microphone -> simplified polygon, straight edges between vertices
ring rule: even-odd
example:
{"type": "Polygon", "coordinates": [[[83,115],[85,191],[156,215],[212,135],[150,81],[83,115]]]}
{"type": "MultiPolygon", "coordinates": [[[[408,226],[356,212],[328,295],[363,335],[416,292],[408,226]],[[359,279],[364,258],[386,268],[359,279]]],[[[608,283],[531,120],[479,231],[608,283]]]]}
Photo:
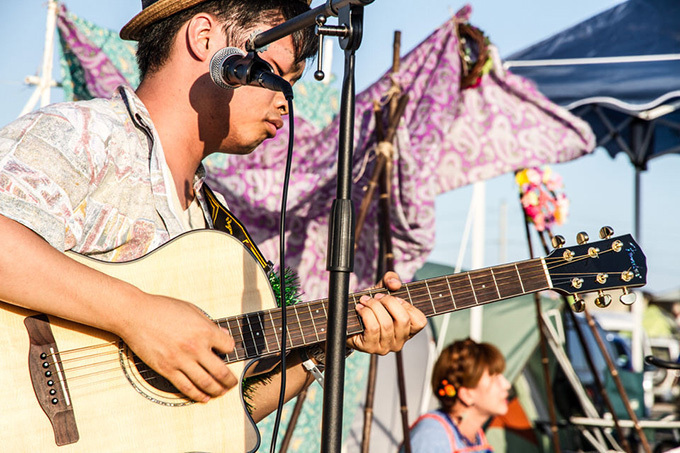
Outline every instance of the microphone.
{"type": "Polygon", "coordinates": [[[260,57],[254,52],[245,53],[240,49],[233,47],[226,47],[217,51],[212,58],[210,64],[210,75],[213,82],[222,88],[229,89],[234,89],[244,85],[257,86],[274,91],[281,91],[288,100],[293,98],[292,86],[283,78],[273,73],[271,65],[260,57]]]}

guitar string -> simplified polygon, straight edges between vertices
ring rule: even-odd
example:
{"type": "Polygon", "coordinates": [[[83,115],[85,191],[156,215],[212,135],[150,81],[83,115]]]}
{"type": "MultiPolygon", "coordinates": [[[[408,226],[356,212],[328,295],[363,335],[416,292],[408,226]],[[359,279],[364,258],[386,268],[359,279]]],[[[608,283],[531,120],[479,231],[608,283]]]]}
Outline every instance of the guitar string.
{"type": "MultiPolygon", "coordinates": [[[[318,341],[313,337],[317,337],[317,328],[312,335],[303,333],[299,334],[296,333],[295,337],[295,341],[303,337],[302,344],[308,344],[313,343],[318,341]]],[[[316,324],[313,318],[304,318],[305,324],[300,323],[302,331],[308,330],[311,325],[312,328],[316,327],[314,325],[316,324]]],[[[275,337],[275,333],[270,335],[265,335],[268,341],[275,337]]],[[[243,354],[247,357],[248,355],[247,351],[240,350],[243,354]]],[[[507,295],[502,298],[507,298],[512,297],[507,295]]],[[[241,338],[236,338],[239,340],[243,340],[242,336],[241,338]]],[[[266,328],[265,331],[266,333],[266,328]]]]}
{"type": "MultiPolygon", "coordinates": [[[[313,338],[309,340],[309,335],[300,333],[300,334],[295,333],[295,337],[289,337],[292,341],[293,344],[302,339],[302,345],[320,341],[318,334],[318,329],[315,328],[317,324],[315,317],[308,317],[306,313],[302,319],[304,319],[304,323],[298,323],[303,331],[308,330],[310,326],[315,329],[314,335],[317,341],[313,338]]],[[[244,358],[249,358],[250,354],[247,352],[248,347],[247,345],[242,347],[244,349],[231,354],[237,355],[239,351],[244,358]]],[[[233,334],[236,340],[246,345],[246,339],[243,335],[239,334],[233,334]]],[[[441,289],[436,287],[437,284],[442,284],[442,282],[432,281],[430,287],[430,289],[436,292],[441,289]]],[[[497,280],[503,280],[502,272],[497,271],[494,273],[497,277],[497,280]]],[[[271,338],[276,338],[278,334],[277,335],[274,331],[273,334],[268,336],[267,340],[271,340],[271,338]]],[[[374,291],[367,291],[367,293],[373,293],[382,292],[379,289],[374,291]]],[[[509,273],[514,274],[514,271],[509,270],[504,273],[509,273]]],[[[504,285],[498,285],[499,289],[502,289],[504,285]]],[[[509,296],[505,296],[502,298],[508,298],[513,296],[511,295],[509,296]]],[[[322,328],[322,336],[325,334],[322,328]]],[[[588,255],[584,258],[590,258],[588,255]]],[[[315,311],[319,311],[316,308],[315,311]]],[[[444,288],[445,290],[448,288],[444,288]]],[[[278,337],[277,342],[278,344],[278,337]]]]}
{"type": "MultiPolygon", "coordinates": [[[[305,321],[309,320],[313,324],[309,324],[302,326],[302,329],[305,330],[310,326],[314,327],[315,323],[313,319],[305,318],[305,321]]],[[[308,335],[303,335],[302,338],[306,338],[303,340],[303,344],[311,343],[315,342],[313,337],[311,341],[307,340],[308,335]]],[[[515,274],[515,270],[507,270],[506,273],[513,275],[513,280],[516,280],[515,274]]],[[[533,274],[538,275],[542,275],[543,271],[540,269],[533,274]]],[[[561,266],[563,260],[560,257],[554,260],[559,261],[561,266]]],[[[498,272],[494,272],[494,275],[503,275],[498,272]]],[[[384,292],[384,290],[375,290],[375,292],[384,292]]],[[[271,335],[268,339],[270,340],[275,335],[271,335]]],[[[302,337],[296,335],[296,340],[302,337]]],[[[502,284],[498,286],[501,288],[504,286],[502,284]]],[[[512,296],[505,296],[502,298],[510,297],[512,296]]],[[[587,256],[584,258],[591,258],[587,256]]],[[[316,337],[316,331],[314,335],[316,337]]],[[[370,291],[366,293],[370,293],[370,291]]],[[[276,318],[278,319],[278,315],[276,318]]],[[[241,340],[244,338],[240,338],[241,340]]],[[[515,285],[517,284],[512,283],[515,285]]],[[[523,273],[526,274],[526,272],[523,273]]],[[[306,307],[301,307],[304,308],[306,307]]]]}
{"type": "MultiPolygon", "coordinates": [[[[504,286],[502,282],[503,278],[503,273],[512,274],[513,281],[515,278],[515,269],[509,269],[504,272],[501,268],[505,266],[499,266],[500,271],[497,269],[494,273],[495,278],[496,276],[496,281],[501,281],[501,285],[497,285],[500,290],[504,286]]],[[[374,290],[369,290],[362,293],[357,293],[354,297],[359,296],[359,297],[363,294],[367,294],[374,295],[380,292],[386,292],[380,289],[376,289],[374,290]]],[[[566,262],[561,258],[556,258],[552,259],[560,265],[566,265],[570,264],[570,262],[566,262]]],[[[441,284],[444,282],[433,280],[428,282],[430,286],[435,288],[434,285],[441,284]]],[[[578,261],[581,259],[587,259],[592,257],[585,255],[583,257],[573,259],[571,262],[578,261]]],[[[482,270],[480,271],[474,271],[470,274],[474,277],[474,273],[484,273],[490,270],[482,270]]],[[[539,269],[534,276],[542,274],[540,269],[539,269]]],[[[304,319],[307,320],[308,318],[305,313],[304,319]]],[[[236,337],[240,336],[237,334],[231,334],[236,337]]],[[[506,265],[509,267],[514,267],[514,265],[506,265]]],[[[533,275],[524,276],[531,278],[533,275]]],[[[550,263],[550,258],[546,260],[550,263]]],[[[446,282],[447,284],[451,282],[449,277],[449,282],[446,282]]],[[[550,267],[555,268],[555,265],[550,267]]],[[[587,273],[582,274],[587,276],[587,273]]],[[[67,350],[64,354],[68,353],[67,350]]],[[[274,311],[278,313],[278,310],[274,311]]],[[[606,253],[605,251],[601,253],[606,253]]],[[[311,302],[310,304],[309,306],[311,306],[311,302]]],[[[315,310],[318,311],[318,309],[315,310]]],[[[243,340],[243,338],[240,339],[243,340]]],[[[455,276],[450,276],[453,277],[455,276]]],[[[512,296],[507,296],[510,297],[512,296]]]]}
{"type": "MultiPolygon", "coordinates": [[[[513,280],[520,281],[516,276],[516,271],[513,264],[503,266],[499,266],[495,271],[491,269],[484,269],[460,275],[469,275],[469,278],[477,278],[483,274],[493,272],[493,276],[496,277],[496,282],[500,281],[502,283],[494,285],[499,289],[509,285],[503,284],[504,274],[513,274],[513,280]],[[507,266],[509,269],[502,269],[507,266]]],[[[305,315],[302,319],[306,322],[312,323],[304,326],[302,322],[298,322],[301,329],[300,333],[289,334],[293,344],[302,338],[302,344],[310,344],[319,341],[309,341],[303,331],[308,329],[311,324],[314,329],[317,340],[319,339],[318,330],[316,327],[316,317],[309,313],[310,316],[305,315]]],[[[576,257],[570,261],[567,261],[562,258],[545,258],[546,263],[551,265],[548,268],[553,269],[572,264],[579,261],[592,258],[590,255],[584,255],[580,257],[576,257]]],[[[447,284],[444,292],[451,292],[448,287],[453,276],[448,276],[437,279],[433,279],[427,282],[428,286],[426,289],[437,292],[438,288],[437,285],[447,284]]],[[[63,351],[60,353],[63,355],[75,354],[75,353],[114,345],[116,343],[107,343],[109,344],[94,345],[76,349],[63,351]]],[[[71,368],[65,367],[64,372],[72,373],[83,368],[90,368],[107,363],[119,363],[118,359],[112,359],[104,362],[71,368]]],[[[243,334],[233,334],[235,341],[239,341],[243,344],[241,352],[245,359],[250,358],[248,352],[248,346],[243,334]]],[[[523,273],[521,280],[542,275],[542,268],[537,270],[523,273]]],[[[116,367],[109,370],[99,370],[86,375],[74,376],[72,378],[91,376],[113,371],[118,372],[120,367],[116,367]]],[[[375,295],[375,294],[386,291],[382,289],[369,290],[353,295],[354,298],[363,294],[375,295]]],[[[65,364],[72,360],[83,360],[97,356],[102,356],[99,354],[74,358],[60,361],[65,364]]],[[[306,304],[310,312],[313,305],[320,305],[325,310],[325,301],[317,301],[306,304]]],[[[278,339],[275,331],[270,335],[265,335],[265,338],[277,338],[278,345],[278,339]]],[[[598,273],[581,273],[577,275],[595,275],[598,273]]],[[[524,262],[535,264],[538,262],[530,260],[524,262]]],[[[269,314],[280,312],[280,310],[272,310],[269,314]]],[[[273,326],[277,318],[271,317],[273,326]]],[[[228,320],[221,320],[218,324],[228,322],[228,320]]],[[[121,348],[117,347],[118,352],[114,353],[117,356],[121,348]]],[[[142,374],[147,370],[137,370],[142,374]]],[[[233,355],[239,355],[236,353],[231,353],[226,356],[233,355]]],[[[504,296],[503,299],[512,297],[514,296],[504,296]]],[[[599,253],[606,253],[612,250],[608,250],[599,253]]],[[[511,285],[516,288],[516,282],[511,285]]],[[[326,334],[322,329],[322,336],[326,334]]],[[[473,293],[475,288],[471,286],[473,293]]],[[[319,312],[318,307],[314,311],[319,312]]],[[[269,329],[262,329],[266,332],[269,329]]]]}
{"type": "MultiPolygon", "coordinates": [[[[120,372],[120,367],[116,367],[105,370],[99,370],[94,372],[90,372],[84,375],[69,375],[69,382],[77,382],[79,378],[90,377],[111,372],[120,372]]],[[[82,366],[69,368],[64,365],[64,372],[73,373],[84,368],[91,368],[105,364],[114,363],[119,363],[118,358],[94,364],[89,364],[82,366]]],[[[445,280],[452,280],[448,276],[443,278],[434,280],[428,282],[428,286],[429,292],[435,292],[439,289],[437,285],[447,284],[446,291],[449,291],[449,282],[445,280]]],[[[148,370],[137,370],[145,381],[152,381],[157,378],[155,372],[148,370]],[[143,376],[152,372],[155,375],[150,377],[143,376]]],[[[502,282],[505,274],[515,274],[517,270],[511,269],[494,271],[494,276],[496,276],[496,281],[500,280],[502,282]]],[[[294,344],[296,340],[302,339],[303,344],[307,343],[306,337],[301,331],[299,336],[297,332],[293,331],[294,333],[291,337],[291,343],[294,344]]],[[[100,345],[81,348],[81,351],[91,350],[106,346],[111,347],[116,343],[109,343],[100,345]]],[[[103,356],[100,354],[86,356],[61,361],[65,364],[74,360],[83,360],[97,356],[103,356]]],[[[326,301],[315,301],[307,305],[308,311],[312,312],[312,306],[318,305],[324,307],[326,301]]],[[[376,294],[385,290],[376,289],[363,292],[367,294],[376,294]]],[[[243,335],[235,334],[235,341],[239,340],[244,344],[244,339],[243,335]]],[[[311,313],[309,318],[305,317],[301,318],[305,321],[310,320],[314,325],[314,319],[311,313]]],[[[242,351],[247,359],[248,357],[247,346],[244,346],[242,351]]],[[[72,350],[63,352],[64,355],[72,354],[76,351],[72,350]]],[[[115,347],[118,351],[114,354],[117,356],[120,351],[120,347],[115,347]]],[[[302,330],[305,330],[305,326],[298,322],[302,330]]],[[[536,270],[533,275],[539,275],[542,273],[536,270]]],[[[318,340],[318,333],[315,328],[315,334],[318,340]]],[[[512,280],[519,281],[514,275],[512,280]]],[[[313,310],[318,313],[318,307],[313,310]]],[[[517,287],[516,283],[513,283],[513,287],[517,287]]],[[[135,360],[135,365],[140,364],[135,360]]],[[[474,288],[471,285],[471,288],[474,292],[474,288]]],[[[352,297],[356,298],[356,294],[352,297]]],[[[218,321],[218,325],[222,323],[218,321]]],[[[431,298],[431,294],[428,296],[431,298]]],[[[276,310],[278,313],[280,310],[276,310]]],[[[228,322],[226,320],[222,322],[228,322]]]]}
{"type": "MultiPolygon", "coordinates": [[[[110,350],[106,352],[94,355],[78,357],[66,360],[59,360],[60,364],[93,358],[94,357],[105,358],[105,360],[78,366],[72,366],[62,365],[62,375],[66,377],[63,380],[60,375],[52,376],[52,379],[59,383],[66,383],[69,390],[78,390],[89,386],[100,385],[104,382],[112,382],[118,380],[122,383],[129,384],[128,377],[123,380],[114,375],[128,376],[130,373],[123,373],[120,365],[119,354],[123,352],[122,348],[114,343],[108,343],[79,348],[85,350],[106,347],[110,349],[115,347],[115,351],[110,350]],[[103,375],[110,375],[113,377],[102,379],[92,380],[91,378],[103,375]],[[111,365],[116,363],[116,366],[92,371],[92,368],[111,365]],[[77,373],[85,369],[89,369],[86,373],[82,374],[77,373]],[[110,356],[115,358],[109,359],[110,356]]],[[[144,382],[150,383],[162,377],[158,373],[151,369],[138,369],[142,362],[134,355],[135,359],[129,362],[133,366],[144,382]]],[[[160,398],[169,399],[168,394],[164,394],[156,393],[154,389],[145,386],[144,391],[146,395],[153,394],[160,398]]],[[[67,354],[73,354],[76,350],[64,351],[67,354]]],[[[54,365],[57,361],[53,360],[50,365],[54,365]]],[[[49,354],[53,359],[55,354],[49,354]]],[[[179,399],[186,399],[183,396],[179,399]]]]}

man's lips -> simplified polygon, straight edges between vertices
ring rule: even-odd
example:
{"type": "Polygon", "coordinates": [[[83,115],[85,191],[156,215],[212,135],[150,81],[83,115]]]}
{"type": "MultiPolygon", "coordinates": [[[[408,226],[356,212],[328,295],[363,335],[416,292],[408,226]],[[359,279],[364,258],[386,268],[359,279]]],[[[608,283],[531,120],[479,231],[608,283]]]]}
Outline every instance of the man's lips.
{"type": "Polygon", "coordinates": [[[277,131],[278,130],[282,128],[284,124],[282,119],[278,118],[272,118],[265,120],[269,123],[274,125],[277,131]]]}

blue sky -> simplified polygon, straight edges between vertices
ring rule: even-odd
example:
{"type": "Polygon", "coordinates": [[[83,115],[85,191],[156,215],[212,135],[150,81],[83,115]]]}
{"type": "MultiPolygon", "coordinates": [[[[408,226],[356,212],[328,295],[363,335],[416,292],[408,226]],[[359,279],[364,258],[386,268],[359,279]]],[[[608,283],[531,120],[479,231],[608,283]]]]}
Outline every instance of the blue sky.
{"type": "MultiPolygon", "coordinates": [[[[602,225],[611,225],[617,233],[633,232],[633,168],[622,154],[613,160],[601,149],[593,155],[553,167],[565,180],[565,192],[571,201],[571,214],[567,223],[554,231],[567,237],[568,244],[574,243],[577,231],[587,231],[593,239],[602,225]]],[[[642,175],[642,221],[640,242],[647,256],[649,269],[647,290],[658,293],[680,287],[680,276],[675,263],[680,247],[680,219],[678,212],[680,156],[672,155],[650,161],[649,170],[642,175]]],[[[485,31],[504,57],[619,3],[613,0],[574,0],[567,2],[532,0],[484,0],[469,2],[473,8],[471,23],[485,31]]],[[[365,31],[363,43],[357,55],[357,87],[360,91],[379,77],[391,64],[393,30],[402,30],[402,53],[407,52],[466,3],[452,0],[376,0],[365,9],[365,31]]],[[[0,14],[4,23],[0,30],[0,53],[3,57],[0,73],[0,127],[17,117],[33,90],[23,83],[25,76],[37,74],[40,67],[44,44],[46,0],[1,1],[0,14]]],[[[500,206],[507,203],[507,261],[527,259],[528,251],[514,180],[508,175],[486,182],[486,244],[485,265],[499,264],[500,206]]],[[[456,261],[470,201],[471,188],[463,188],[438,197],[437,205],[437,236],[431,261],[452,265],[456,261]]],[[[140,10],[141,0],[94,1],[90,0],[66,0],[65,5],[73,12],[104,27],[118,29],[140,10]]],[[[341,54],[337,51],[332,71],[339,75],[342,70],[341,54]]],[[[61,100],[60,90],[54,89],[52,102],[61,100]]],[[[314,0],[313,7],[324,2],[314,0]]]]}

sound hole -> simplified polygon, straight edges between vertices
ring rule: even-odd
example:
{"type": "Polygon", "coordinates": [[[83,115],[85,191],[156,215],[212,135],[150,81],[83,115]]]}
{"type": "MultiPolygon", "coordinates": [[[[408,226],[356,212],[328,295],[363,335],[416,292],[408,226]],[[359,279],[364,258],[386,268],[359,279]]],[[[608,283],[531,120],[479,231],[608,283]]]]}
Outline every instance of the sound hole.
{"type": "Polygon", "coordinates": [[[139,358],[133,354],[133,362],[140,376],[144,379],[147,384],[160,391],[171,393],[180,393],[173,384],[146,364],[139,358]]]}

